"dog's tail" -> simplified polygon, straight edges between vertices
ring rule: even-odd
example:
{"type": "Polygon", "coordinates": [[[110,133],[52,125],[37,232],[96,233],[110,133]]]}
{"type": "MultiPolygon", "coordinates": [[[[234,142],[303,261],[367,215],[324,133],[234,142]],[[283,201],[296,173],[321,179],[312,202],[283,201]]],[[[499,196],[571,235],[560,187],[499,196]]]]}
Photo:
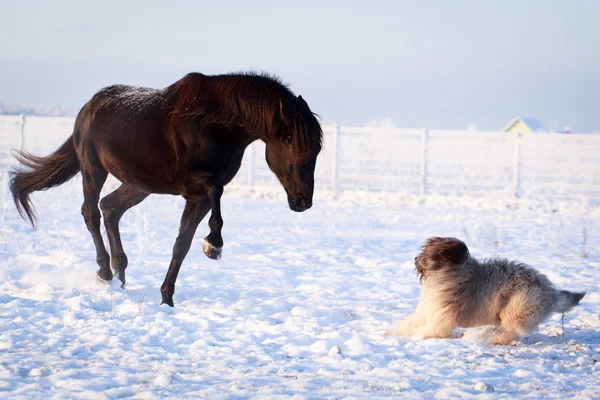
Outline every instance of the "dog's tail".
{"type": "Polygon", "coordinates": [[[415,265],[420,282],[423,281],[433,271],[444,269],[450,270],[457,269],[465,263],[469,257],[469,251],[465,243],[455,238],[431,237],[426,242],[422,249],[421,253],[415,258],[415,265]]]}
{"type": "Polygon", "coordinates": [[[557,290],[555,294],[554,304],[553,311],[559,313],[565,313],[569,311],[574,307],[579,304],[580,300],[585,296],[586,292],[571,292],[564,290],[557,290]]]}

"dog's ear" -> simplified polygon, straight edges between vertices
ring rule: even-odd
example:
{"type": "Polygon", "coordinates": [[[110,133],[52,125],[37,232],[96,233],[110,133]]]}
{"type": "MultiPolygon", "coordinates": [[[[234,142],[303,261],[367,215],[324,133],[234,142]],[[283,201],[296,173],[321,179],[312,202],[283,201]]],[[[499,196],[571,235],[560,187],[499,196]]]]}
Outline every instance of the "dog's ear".
{"type": "Polygon", "coordinates": [[[429,272],[444,269],[456,269],[461,267],[467,260],[469,256],[469,252],[467,246],[460,240],[453,238],[432,237],[428,239],[422,249],[422,251],[415,259],[415,265],[419,279],[422,280],[426,279],[429,272]]]}
{"type": "Polygon", "coordinates": [[[417,277],[419,278],[419,282],[422,282],[426,277],[426,269],[423,265],[421,261],[420,257],[422,253],[420,255],[414,258],[415,268],[417,272],[417,277]]]}
{"type": "Polygon", "coordinates": [[[435,248],[438,252],[437,256],[440,263],[444,264],[449,267],[458,267],[461,265],[467,260],[469,253],[468,249],[464,242],[454,238],[435,238],[435,248]]]}

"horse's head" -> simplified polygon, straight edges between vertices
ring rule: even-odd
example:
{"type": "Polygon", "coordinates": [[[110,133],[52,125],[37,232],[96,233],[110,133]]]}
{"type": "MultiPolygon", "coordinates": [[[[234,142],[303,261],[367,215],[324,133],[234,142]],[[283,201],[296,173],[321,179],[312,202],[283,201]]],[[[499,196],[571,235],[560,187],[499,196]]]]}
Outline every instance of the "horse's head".
{"type": "Polygon", "coordinates": [[[305,211],[311,207],[314,188],[314,174],[317,157],[321,149],[322,139],[322,130],[317,119],[301,96],[286,102],[280,99],[279,119],[278,130],[272,138],[266,142],[266,158],[268,166],[276,175],[287,193],[289,206],[291,210],[299,212],[305,211]]]}

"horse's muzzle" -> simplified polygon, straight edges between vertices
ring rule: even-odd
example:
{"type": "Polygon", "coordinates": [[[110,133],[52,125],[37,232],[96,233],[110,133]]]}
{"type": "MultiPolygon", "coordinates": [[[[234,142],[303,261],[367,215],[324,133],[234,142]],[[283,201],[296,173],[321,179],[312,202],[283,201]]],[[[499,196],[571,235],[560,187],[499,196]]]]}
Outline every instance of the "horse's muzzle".
{"type": "Polygon", "coordinates": [[[296,212],[302,212],[312,207],[312,201],[310,200],[305,200],[303,197],[299,196],[294,197],[288,196],[288,202],[290,209],[296,212]]]}

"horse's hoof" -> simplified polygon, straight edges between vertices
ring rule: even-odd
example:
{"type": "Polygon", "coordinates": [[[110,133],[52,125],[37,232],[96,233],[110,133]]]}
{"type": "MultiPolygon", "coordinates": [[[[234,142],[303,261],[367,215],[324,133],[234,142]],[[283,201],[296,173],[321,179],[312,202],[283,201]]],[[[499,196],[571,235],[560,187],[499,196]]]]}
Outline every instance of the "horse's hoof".
{"type": "Polygon", "coordinates": [[[212,259],[217,260],[221,258],[222,251],[222,247],[216,248],[218,247],[213,246],[209,241],[205,239],[204,241],[203,250],[205,254],[207,257],[212,259]]]}
{"type": "Polygon", "coordinates": [[[119,280],[121,283],[120,287],[123,289],[125,288],[126,282],[125,275],[120,273],[118,273],[117,276],[119,280]]]}
{"type": "Polygon", "coordinates": [[[161,287],[161,294],[162,298],[161,305],[166,304],[170,306],[170,307],[174,307],[173,296],[174,292],[173,288],[169,289],[168,285],[163,284],[161,287]]]}
{"type": "Polygon", "coordinates": [[[174,303],[172,298],[164,298],[163,296],[163,299],[161,303],[161,305],[164,304],[166,304],[171,307],[174,307],[174,303]]]}
{"type": "Polygon", "coordinates": [[[109,270],[108,274],[104,271],[100,270],[98,270],[96,274],[96,279],[98,283],[105,285],[110,283],[111,282],[113,277],[109,270]]]}

